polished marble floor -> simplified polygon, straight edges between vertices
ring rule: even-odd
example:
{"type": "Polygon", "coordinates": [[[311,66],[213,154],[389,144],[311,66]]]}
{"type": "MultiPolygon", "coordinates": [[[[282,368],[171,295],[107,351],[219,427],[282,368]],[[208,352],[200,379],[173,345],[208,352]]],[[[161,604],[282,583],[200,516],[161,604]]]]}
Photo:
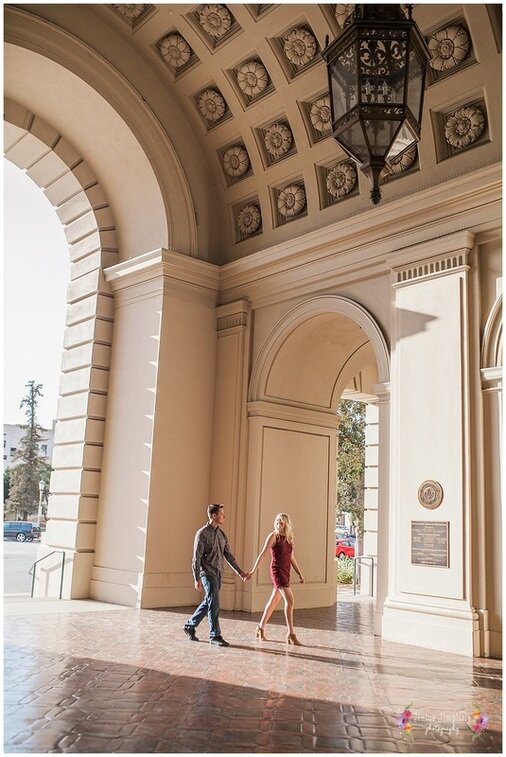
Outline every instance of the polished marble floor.
{"type": "Polygon", "coordinates": [[[282,615],[278,612],[268,628],[268,642],[254,641],[254,629],[259,616],[236,612],[222,612],[222,632],[232,645],[224,649],[207,644],[207,620],[198,628],[199,644],[188,641],[181,630],[189,610],[136,610],[89,602],[11,602],[5,606],[4,733],[6,753],[76,752],[83,753],[138,753],[169,752],[220,753],[346,752],[377,753],[502,752],[502,663],[495,660],[471,659],[383,641],[372,634],[372,604],[343,591],[336,608],[320,610],[296,610],[297,633],[304,646],[286,647],[282,615]],[[482,718],[475,734],[471,729],[480,711],[482,718]],[[410,709],[402,723],[398,718],[405,709],[410,709]]]}

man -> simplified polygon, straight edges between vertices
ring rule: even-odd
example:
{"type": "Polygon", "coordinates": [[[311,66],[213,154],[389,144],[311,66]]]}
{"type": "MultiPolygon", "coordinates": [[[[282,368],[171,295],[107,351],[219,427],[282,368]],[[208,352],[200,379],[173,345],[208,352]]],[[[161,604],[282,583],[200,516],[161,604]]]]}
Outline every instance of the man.
{"type": "Polygon", "coordinates": [[[184,631],[190,641],[198,641],[195,630],[207,613],[210,629],[210,644],[225,647],[230,645],[222,638],[219,622],[219,595],[224,559],[245,582],[251,576],[240,568],[228,545],[228,539],[220,527],[225,519],[224,505],[220,504],[210,504],[207,510],[208,523],[197,531],[195,536],[192,568],[196,590],[204,590],[204,598],[184,627],[184,631]]]}

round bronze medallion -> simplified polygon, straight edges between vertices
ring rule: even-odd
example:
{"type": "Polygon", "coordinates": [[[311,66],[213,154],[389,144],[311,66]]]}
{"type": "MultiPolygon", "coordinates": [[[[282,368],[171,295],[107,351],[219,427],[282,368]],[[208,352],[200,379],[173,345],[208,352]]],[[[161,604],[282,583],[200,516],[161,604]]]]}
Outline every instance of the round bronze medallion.
{"type": "Polygon", "coordinates": [[[418,498],[421,505],[426,508],[432,510],[438,508],[441,504],[444,496],[442,486],[437,481],[431,480],[427,480],[421,484],[418,490],[418,498]]]}

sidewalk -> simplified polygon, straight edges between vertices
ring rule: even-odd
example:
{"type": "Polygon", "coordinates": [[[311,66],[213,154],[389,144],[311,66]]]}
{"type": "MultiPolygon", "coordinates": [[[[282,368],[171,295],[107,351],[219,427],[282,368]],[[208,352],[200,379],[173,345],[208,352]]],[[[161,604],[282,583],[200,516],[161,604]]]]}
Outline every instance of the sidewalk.
{"type": "Polygon", "coordinates": [[[282,613],[277,613],[267,632],[269,642],[255,642],[253,633],[259,616],[236,612],[222,612],[222,632],[232,646],[226,649],[209,646],[207,620],[198,628],[199,643],[188,642],[181,628],[192,608],[168,610],[138,610],[89,601],[7,600],[5,607],[5,753],[66,752],[95,753],[126,752],[250,752],[378,752],[502,752],[501,661],[470,659],[382,641],[372,635],[372,603],[342,591],[337,608],[295,611],[297,633],[304,647],[286,647],[282,613]],[[474,739],[469,725],[475,705],[490,718],[486,729],[474,739]],[[410,705],[411,736],[396,725],[396,716],[410,705]]]}

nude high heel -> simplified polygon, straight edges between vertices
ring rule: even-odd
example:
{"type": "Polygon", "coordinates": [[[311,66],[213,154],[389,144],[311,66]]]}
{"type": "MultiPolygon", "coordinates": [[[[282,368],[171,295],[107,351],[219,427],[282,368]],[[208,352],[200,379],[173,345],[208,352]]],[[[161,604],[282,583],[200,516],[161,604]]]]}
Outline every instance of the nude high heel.
{"type": "Polygon", "coordinates": [[[265,641],[266,639],[264,632],[264,631],[258,624],[255,630],[255,638],[260,640],[261,641],[265,641]]]}
{"type": "Polygon", "coordinates": [[[290,632],[287,636],[286,642],[289,646],[290,645],[302,646],[302,644],[297,638],[295,634],[296,633],[290,634],[290,632]]]}

